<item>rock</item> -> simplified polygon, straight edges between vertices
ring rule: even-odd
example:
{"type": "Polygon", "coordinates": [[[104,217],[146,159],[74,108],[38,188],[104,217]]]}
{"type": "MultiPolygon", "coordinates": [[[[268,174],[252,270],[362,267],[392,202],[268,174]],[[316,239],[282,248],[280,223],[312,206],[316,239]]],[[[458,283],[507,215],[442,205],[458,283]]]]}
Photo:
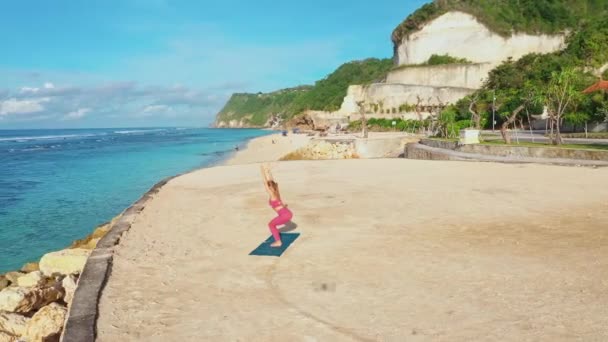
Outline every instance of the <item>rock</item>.
{"type": "Polygon", "coordinates": [[[56,274],[67,275],[72,274],[81,273],[84,266],[91,251],[80,248],[68,249],[56,252],[49,253],[43,256],[40,262],[40,268],[43,274],[49,276],[56,274]]]}
{"type": "Polygon", "coordinates": [[[28,273],[32,272],[40,270],[39,269],[39,264],[37,263],[26,263],[21,269],[22,272],[28,273]]]}
{"type": "Polygon", "coordinates": [[[82,246],[82,248],[92,250],[96,248],[97,244],[101,239],[102,238],[96,238],[89,240],[89,241],[86,245],[82,246]]]}
{"type": "Polygon", "coordinates": [[[0,291],[0,310],[5,311],[19,313],[27,313],[59,300],[63,297],[63,293],[56,285],[51,287],[33,287],[29,288],[17,287],[10,287],[0,291]]]}
{"type": "Polygon", "coordinates": [[[107,234],[110,230],[113,224],[114,220],[111,222],[97,227],[93,233],[83,239],[74,241],[70,247],[72,249],[78,248],[89,249],[94,249],[96,246],[98,241],[107,234]]]}
{"type": "Polygon", "coordinates": [[[44,307],[37,312],[27,324],[25,334],[22,336],[29,342],[52,342],[59,341],[63,327],[67,311],[66,308],[56,303],[53,303],[44,307]]]}
{"type": "Polygon", "coordinates": [[[15,342],[17,341],[17,337],[4,332],[0,331],[0,342],[15,342]]]}
{"type": "Polygon", "coordinates": [[[41,285],[45,282],[45,280],[41,272],[39,271],[34,271],[18,278],[17,282],[18,286],[23,287],[32,287],[36,286],[41,285]]]}
{"type": "Polygon", "coordinates": [[[10,283],[8,279],[7,280],[5,276],[0,276],[0,291],[9,286],[10,283]]]}
{"type": "Polygon", "coordinates": [[[26,273],[20,272],[15,271],[13,272],[9,272],[5,274],[5,278],[12,284],[17,284],[17,282],[18,278],[24,275],[26,273]]]}
{"type": "Polygon", "coordinates": [[[73,275],[69,275],[63,279],[62,284],[63,287],[65,292],[64,301],[68,304],[68,308],[70,306],[76,289],[77,283],[76,277],[73,275]]]}
{"type": "Polygon", "coordinates": [[[25,329],[27,324],[30,319],[24,316],[18,314],[6,312],[0,312],[0,331],[13,335],[17,336],[21,336],[25,333],[25,329]]]}

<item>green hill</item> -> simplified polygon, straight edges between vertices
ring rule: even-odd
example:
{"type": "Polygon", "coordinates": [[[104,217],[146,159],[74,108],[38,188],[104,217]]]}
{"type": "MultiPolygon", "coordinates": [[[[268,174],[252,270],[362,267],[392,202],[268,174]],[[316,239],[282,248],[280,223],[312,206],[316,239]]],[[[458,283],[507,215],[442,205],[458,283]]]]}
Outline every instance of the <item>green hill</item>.
{"type": "Polygon", "coordinates": [[[539,33],[556,33],[569,28],[575,28],[585,22],[608,13],[608,1],[604,0],[436,0],[431,3],[425,5],[410,15],[393,32],[392,39],[395,46],[401,43],[402,39],[408,35],[420,29],[428,22],[452,10],[456,10],[471,14],[493,31],[506,37],[514,32],[539,33]]]}
{"type": "MultiPolygon", "coordinates": [[[[406,35],[422,28],[425,24],[451,10],[458,10],[471,14],[492,30],[504,36],[517,32],[538,33],[556,33],[569,29],[568,46],[564,51],[542,55],[534,54],[526,56],[519,61],[509,61],[492,71],[486,84],[478,93],[479,111],[485,119],[489,118],[493,92],[513,100],[509,103],[515,104],[523,86],[528,84],[540,90],[547,85],[552,73],[567,68],[590,71],[594,70],[608,62],[608,0],[437,0],[423,6],[412,14],[394,30],[392,37],[396,47],[406,35]]],[[[308,109],[315,110],[336,111],[340,106],[350,84],[366,84],[382,80],[394,65],[392,59],[368,59],[344,64],[324,79],[316,82],[314,86],[305,86],[264,94],[234,94],[218,115],[217,121],[243,120],[247,126],[263,126],[272,114],[288,119],[308,109]]],[[[599,98],[589,101],[576,110],[589,113],[591,117],[597,116],[602,105],[608,113],[608,103],[599,98]]],[[[464,99],[452,109],[457,119],[470,119],[468,108],[469,99],[464,99]]],[[[435,56],[438,63],[453,62],[450,56],[435,56]]],[[[587,72],[580,87],[587,85],[594,77],[587,72]]],[[[511,107],[503,105],[503,111],[511,107]]],[[[603,76],[608,77],[608,70],[603,76]]]]}
{"type": "Polygon", "coordinates": [[[360,61],[355,61],[344,64],[325,78],[316,82],[314,86],[307,86],[285,89],[270,93],[246,94],[234,94],[219,113],[216,121],[244,120],[250,126],[263,126],[271,115],[278,115],[287,119],[306,110],[320,110],[333,111],[339,108],[347,92],[348,86],[352,84],[366,84],[382,80],[393,66],[392,59],[377,59],[373,58],[360,61]]]}

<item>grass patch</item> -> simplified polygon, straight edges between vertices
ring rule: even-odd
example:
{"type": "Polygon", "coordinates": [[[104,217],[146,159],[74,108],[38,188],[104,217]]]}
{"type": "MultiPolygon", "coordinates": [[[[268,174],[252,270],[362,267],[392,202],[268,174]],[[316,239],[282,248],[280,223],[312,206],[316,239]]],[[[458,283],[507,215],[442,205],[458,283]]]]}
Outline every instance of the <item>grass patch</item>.
{"type": "Polygon", "coordinates": [[[394,66],[391,70],[398,70],[410,68],[423,67],[433,66],[450,65],[468,65],[474,63],[464,58],[453,57],[447,54],[441,55],[433,54],[426,62],[419,64],[409,64],[394,66]]]}
{"type": "Polygon", "coordinates": [[[442,138],[434,137],[432,138],[428,138],[428,140],[440,141],[445,142],[457,142],[460,140],[457,138],[442,138]]]}
{"type": "Polygon", "coordinates": [[[581,144],[563,144],[558,146],[547,143],[542,143],[522,142],[518,144],[505,144],[504,141],[495,140],[491,141],[486,141],[480,144],[485,145],[499,145],[517,147],[531,147],[554,148],[563,149],[586,150],[595,150],[608,151],[608,145],[581,144]]]}
{"type": "Polygon", "coordinates": [[[586,136],[585,133],[571,133],[567,134],[562,134],[562,138],[579,138],[586,139],[584,138],[591,139],[608,139],[608,133],[588,133],[586,136]]]}

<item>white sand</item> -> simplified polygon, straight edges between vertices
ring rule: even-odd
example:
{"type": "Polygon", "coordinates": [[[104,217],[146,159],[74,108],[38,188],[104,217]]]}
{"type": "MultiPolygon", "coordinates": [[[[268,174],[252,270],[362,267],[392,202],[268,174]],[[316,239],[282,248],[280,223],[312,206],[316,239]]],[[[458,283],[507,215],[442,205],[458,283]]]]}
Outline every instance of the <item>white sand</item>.
{"type": "Polygon", "coordinates": [[[246,149],[236,152],[234,156],[224,164],[229,165],[236,165],[263,162],[275,161],[295,150],[306,145],[310,140],[311,138],[303,134],[290,134],[286,137],[283,137],[280,133],[254,139],[249,142],[246,149]]]}
{"type": "MultiPolygon", "coordinates": [[[[247,256],[249,252],[270,235],[265,224],[272,218],[257,165],[225,166],[202,170],[174,179],[151,200],[117,247],[112,274],[102,296],[98,324],[99,341],[521,341],[608,341],[608,185],[608,170],[549,166],[401,160],[396,159],[277,163],[275,172],[285,200],[295,214],[294,220],[302,237],[280,258],[247,256]]],[[[255,160],[244,152],[239,155],[243,163],[255,160]]],[[[274,148],[254,143],[250,147],[266,151],[274,148]]]]}

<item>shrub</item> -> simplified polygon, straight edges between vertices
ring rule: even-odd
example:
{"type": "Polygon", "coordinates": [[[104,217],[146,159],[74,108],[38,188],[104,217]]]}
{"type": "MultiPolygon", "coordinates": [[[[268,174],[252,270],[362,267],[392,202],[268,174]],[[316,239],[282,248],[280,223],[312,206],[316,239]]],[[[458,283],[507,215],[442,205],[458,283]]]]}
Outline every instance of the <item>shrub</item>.
{"type": "Polygon", "coordinates": [[[453,57],[447,54],[443,55],[439,55],[433,54],[425,64],[428,65],[433,65],[454,64],[471,64],[471,61],[468,60],[464,58],[461,58],[453,57]]]}

